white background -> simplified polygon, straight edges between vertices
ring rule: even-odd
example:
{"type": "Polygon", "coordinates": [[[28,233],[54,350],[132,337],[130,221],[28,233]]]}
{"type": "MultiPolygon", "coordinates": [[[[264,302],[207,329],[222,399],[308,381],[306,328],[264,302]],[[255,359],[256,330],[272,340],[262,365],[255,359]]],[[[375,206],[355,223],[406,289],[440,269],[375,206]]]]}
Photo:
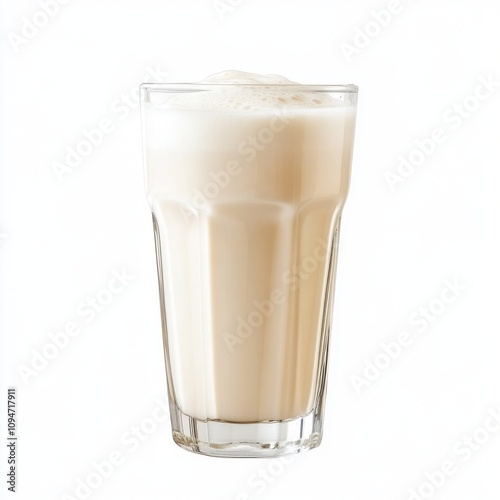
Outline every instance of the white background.
{"type": "Polygon", "coordinates": [[[481,102],[472,97],[482,78],[500,83],[500,5],[497,0],[402,0],[394,4],[386,0],[233,0],[217,10],[211,0],[179,0],[67,1],[42,27],[27,28],[25,19],[45,23],[36,1],[1,0],[1,40],[1,202],[0,206],[1,302],[1,497],[28,500],[85,498],[79,481],[100,482],[92,463],[121,457],[108,477],[86,494],[89,499],[194,499],[223,500],[332,498],[346,500],[407,500],[414,488],[421,498],[499,500],[500,435],[488,414],[500,411],[499,244],[500,88],[496,83],[481,102]],[[165,81],[195,81],[226,68],[285,75],[301,83],[354,83],[360,86],[357,130],[351,189],[343,220],[323,445],[286,464],[275,460],[223,460],[189,454],[172,443],[168,421],[155,424],[166,396],[151,218],[143,190],[140,121],[133,93],[150,69],[161,72],[165,81]],[[18,387],[18,493],[6,492],[6,387],[18,387]],[[446,139],[392,190],[385,176],[417,148],[415,141],[431,138],[434,128],[442,128],[446,139]],[[53,167],[105,118],[113,129],[75,168],[58,179],[53,167]],[[115,270],[134,277],[93,320],[78,313],[78,306],[105,288],[115,270]],[[369,362],[385,363],[381,344],[393,341],[405,330],[413,341],[357,392],[354,384],[369,362]],[[81,331],[55,354],[46,345],[73,320],[81,331]],[[439,302],[447,278],[462,288],[452,304],[439,302]],[[23,378],[20,373],[44,349],[54,357],[23,378]],[[446,461],[452,462],[450,476],[433,475],[440,487],[425,485],[426,475],[440,469],[446,461]],[[392,6],[396,12],[383,29],[375,23],[373,13],[392,6]],[[417,324],[409,319],[431,303],[438,314],[417,324]],[[472,111],[462,119],[453,118],[464,101],[472,111]],[[130,440],[134,427],[143,427],[143,442],[130,440]],[[371,33],[364,47],[360,29],[371,33]],[[347,45],[355,43],[356,53],[347,54],[347,45]]]}

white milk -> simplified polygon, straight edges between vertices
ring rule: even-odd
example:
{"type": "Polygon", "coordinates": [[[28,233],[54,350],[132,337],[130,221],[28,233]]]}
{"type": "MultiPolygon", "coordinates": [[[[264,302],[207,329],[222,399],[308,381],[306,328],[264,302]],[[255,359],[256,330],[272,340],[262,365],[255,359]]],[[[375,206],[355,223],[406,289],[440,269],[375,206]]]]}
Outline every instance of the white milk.
{"type": "Polygon", "coordinates": [[[333,284],[326,286],[334,236],[348,189],[355,116],[354,108],[326,94],[272,84],[293,83],[275,75],[264,76],[235,72],[227,72],[208,78],[204,83],[217,84],[203,91],[181,94],[162,93],[155,104],[146,104],[144,112],[147,143],[147,195],[160,232],[169,352],[173,387],[178,408],[190,417],[241,422],[288,419],[308,414],[315,404],[319,367],[326,297],[333,284]],[[248,84],[228,87],[222,83],[248,84]]]}

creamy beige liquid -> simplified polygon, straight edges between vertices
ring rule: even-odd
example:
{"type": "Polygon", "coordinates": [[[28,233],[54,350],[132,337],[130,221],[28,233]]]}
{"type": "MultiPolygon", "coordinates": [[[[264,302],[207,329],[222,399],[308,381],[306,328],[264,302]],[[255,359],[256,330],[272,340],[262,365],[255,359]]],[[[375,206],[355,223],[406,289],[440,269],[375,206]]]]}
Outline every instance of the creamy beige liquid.
{"type": "MultiPolygon", "coordinates": [[[[148,198],[160,232],[170,364],[175,397],[180,410],[191,417],[241,422],[289,419],[309,413],[315,404],[322,328],[333,234],[347,194],[354,128],[354,109],[329,96],[308,92],[277,90],[272,85],[240,88],[227,87],[174,97],[167,96],[145,108],[147,179],[148,198]]],[[[276,78],[228,72],[209,82],[280,83],[276,78]]]]}

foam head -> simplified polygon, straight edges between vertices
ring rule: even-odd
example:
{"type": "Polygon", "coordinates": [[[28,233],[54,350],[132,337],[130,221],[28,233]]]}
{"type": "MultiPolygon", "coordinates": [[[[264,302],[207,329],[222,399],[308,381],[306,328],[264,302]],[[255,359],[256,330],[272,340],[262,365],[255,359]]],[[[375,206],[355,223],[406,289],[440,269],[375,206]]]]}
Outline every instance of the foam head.
{"type": "Polygon", "coordinates": [[[212,110],[247,111],[261,111],[284,108],[291,109],[308,109],[312,108],[344,106],[343,102],[324,93],[303,90],[298,83],[290,80],[283,76],[274,74],[263,75],[252,73],[230,70],[211,75],[198,83],[212,86],[209,93],[203,90],[172,97],[165,103],[170,107],[181,108],[191,108],[212,110]]]}

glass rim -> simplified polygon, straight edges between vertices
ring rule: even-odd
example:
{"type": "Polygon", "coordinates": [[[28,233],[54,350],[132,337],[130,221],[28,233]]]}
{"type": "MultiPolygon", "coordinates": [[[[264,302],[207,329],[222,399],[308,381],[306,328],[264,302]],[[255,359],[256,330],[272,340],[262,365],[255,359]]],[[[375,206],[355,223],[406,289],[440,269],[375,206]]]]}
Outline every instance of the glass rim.
{"type": "Polygon", "coordinates": [[[340,93],[349,93],[354,94],[358,93],[358,86],[351,84],[319,84],[275,83],[151,83],[145,82],[140,85],[141,90],[149,92],[183,92],[190,91],[213,90],[227,87],[242,88],[246,87],[251,88],[282,88],[288,91],[292,90],[301,91],[319,92],[340,93]]]}

